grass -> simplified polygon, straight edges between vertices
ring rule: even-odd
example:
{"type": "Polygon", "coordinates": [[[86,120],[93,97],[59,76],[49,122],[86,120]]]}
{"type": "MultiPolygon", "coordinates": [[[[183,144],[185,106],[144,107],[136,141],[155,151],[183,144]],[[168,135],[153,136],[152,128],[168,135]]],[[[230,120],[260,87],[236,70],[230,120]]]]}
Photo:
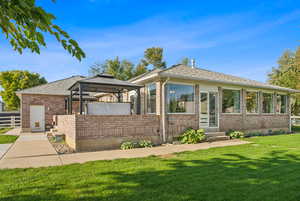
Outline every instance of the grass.
{"type": "Polygon", "coordinates": [[[0,144],[8,144],[13,143],[17,140],[18,136],[8,135],[0,135],[0,144]]]}
{"type": "Polygon", "coordinates": [[[3,134],[12,129],[13,128],[0,128],[0,134],[3,134]]]}
{"type": "Polygon", "coordinates": [[[8,131],[12,129],[10,128],[0,128],[0,139],[0,144],[8,144],[13,143],[17,140],[18,136],[8,135],[1,135],[2,134],[6,133],[8,131]]]}
{"type": "Polygon", "coordinates": [[[177,154],[167,157],[151,157],[136,159],[125,159],[109,161],[100,161],[56,167],[31,169],[0,170],[0,201],[8,200],[21,201],[44,200],[42,201],[74,200],[78,201],[91,200],[132,201],[182,201],[186,200],[225,201],[260,201],[264,200],[273,201],[295,201],[300,200],[300,134],[295,135],[283,135],[263,137],[255,137],[247,139],[252,144],[217,148],[177,154]]]}

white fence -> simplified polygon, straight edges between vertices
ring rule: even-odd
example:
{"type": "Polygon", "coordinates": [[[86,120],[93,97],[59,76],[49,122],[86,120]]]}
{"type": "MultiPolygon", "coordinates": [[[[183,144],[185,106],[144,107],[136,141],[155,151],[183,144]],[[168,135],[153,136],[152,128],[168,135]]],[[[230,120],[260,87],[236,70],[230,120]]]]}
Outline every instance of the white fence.
{"type": "Polygon", "coordinates": [[[300,125],[300,116],[291,116],[291,124],[294,125],[300,125]]]}
{"type": "Polygon", "coordinates": [[[16,127],[20,127],[21,119],[20,121],[20,116],[3,116],[1,117],[0,118],[0,128],[5,128],[12,127],[12,128],[16,127]]]}

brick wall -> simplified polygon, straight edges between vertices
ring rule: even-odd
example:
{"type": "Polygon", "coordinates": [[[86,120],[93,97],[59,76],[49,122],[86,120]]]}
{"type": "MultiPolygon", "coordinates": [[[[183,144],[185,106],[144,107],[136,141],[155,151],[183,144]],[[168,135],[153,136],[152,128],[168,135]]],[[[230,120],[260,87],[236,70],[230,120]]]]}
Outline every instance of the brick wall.
{"type": "Polygon", "coordinates": [[[167,126],[168,141],[172,141],[173,137],[175,137],[179,136],[182,132],[188,128],[190,128],[197,129],[199,125],[198,124],[198,119],[196,114],[168,114],[166,118],[167,126]]]}
{"type": "Polygon", "coordinates": [[[159,131],[160,127],[159,128],[160,123],[159,116],[155,115],[58,115],[57,122],[59,132],[60,132],[66,135],[66,141],[71,147],[75,147],[77,151],[89,151],[119,148],[121,143],[128,140],[134,141],[143,140],[141,139],[150,140],[156,144],[161,144],[161,139],[159,131]],[[73,145],[73,139],[75,139],[75,145],[73,145]]]}
{"type": "Polygon", "coordinates": [[[56,121],[56,125],[58,130],[61,134],[65,134],[65,138],[66,142],[69,146],[75,150],[76,150],[76,116],[74,115],[59,115],[55,116],[56,121]]]}
{"type": "Polygon", "coordinates": [[[277,129],[281,129],[288,130],[289,126],[289,115],[274,115],[276,114],[270,115],[259,114],[255,115],[247,115],[243,117],[243,115],[229,114],[221,114],[220,117],[220,131],[227,131],[231,129],[236,130],[260,130],[277,129]]]}
{"type": "MultiPolygon", "coordinates": [[[[65,100],[66,96],[52,95],[39,95],[27,94],[23,94],[21,97],[21,126],[23,131],[31,131],[30,126],[30,105],[44,105],[45,107],[45,120],[46,128],[48,125],[48,127],[52,125],[53,117],[55,115],[59,115],[66,114],[65,105],[65,100]]],[[[75,113],[79,111],[79,101],[73,101],[73,112],[76,112],[75,113]]]]}
{"type": "Polygon", "coordinates": [[[43,95],[35,95],[23,94],[21,97],[21,114],[22,130],[30,130],[30,105],[44,105],[45,107],[45,124],[47,125],[51,125],[53,117],[53,115],[64,114],[65,114],[65,96],[43,95]]]}

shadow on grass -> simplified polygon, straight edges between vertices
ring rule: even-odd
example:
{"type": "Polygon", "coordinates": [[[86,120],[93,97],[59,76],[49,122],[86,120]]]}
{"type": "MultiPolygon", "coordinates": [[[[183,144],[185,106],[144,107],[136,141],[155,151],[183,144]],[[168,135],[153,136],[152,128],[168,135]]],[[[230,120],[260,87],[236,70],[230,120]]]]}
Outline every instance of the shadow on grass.
{"type": "MultiPolygon", "coordinates": [[[[2,196],[1,201],[8,200],[26,200],[30,201],[39,200],[75,200],[79,201],[88,200],[141,201],[148,200],[157,201],[202,200],[221,201],[225,200],[232,201],[255,200],[260,201],[264,200],[273,201],[277,201],[300,200],[300,158],[293,155],[289,154],[284,150],[279,151],[273,151],[260,158],[250,158],[237,154],[224,154],[219,157],[205,160],[198,159],[186,160],[181,160],[181,158],[167,159],[162,159],[154,157],[148,158],[146,162],[153,161],[153,168],[145,167],[128,169],[125,171],[120,170],[114,171],[101,171],[95,162],[90,166],[91,176],[79,183],[74,181],[73,178],[62,180],[52,181],[47,184],[42,184],[38,181],[34,180],[30,187],[25,185],[19,185],[18,190],[14,191],[10,190],[10,196],[2,196]]],[[[79,165],[75,165],[72,170],[78,170],[74,174],[81,174],[81,171],[86,171],[79,165]]],[[[140,160],[141,166],[143,166],[143,160],[140,160]]],[[[69,171],[66,166],[65,171],[69,171]]]]}

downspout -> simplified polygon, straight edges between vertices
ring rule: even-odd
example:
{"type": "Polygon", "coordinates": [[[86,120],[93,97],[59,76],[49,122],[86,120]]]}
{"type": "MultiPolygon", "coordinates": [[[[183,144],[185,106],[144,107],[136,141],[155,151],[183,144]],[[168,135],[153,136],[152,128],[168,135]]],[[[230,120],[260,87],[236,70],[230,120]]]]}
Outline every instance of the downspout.
{"type": "Polygon", "coordinates": [[[165,94],[166,96],[165,90],[165,86],[167,82],[168,82],[170,78],[168,77],[162,84],[162,134],[164,144],[166,141],[166,119],[165,104],[165,94]]]}

